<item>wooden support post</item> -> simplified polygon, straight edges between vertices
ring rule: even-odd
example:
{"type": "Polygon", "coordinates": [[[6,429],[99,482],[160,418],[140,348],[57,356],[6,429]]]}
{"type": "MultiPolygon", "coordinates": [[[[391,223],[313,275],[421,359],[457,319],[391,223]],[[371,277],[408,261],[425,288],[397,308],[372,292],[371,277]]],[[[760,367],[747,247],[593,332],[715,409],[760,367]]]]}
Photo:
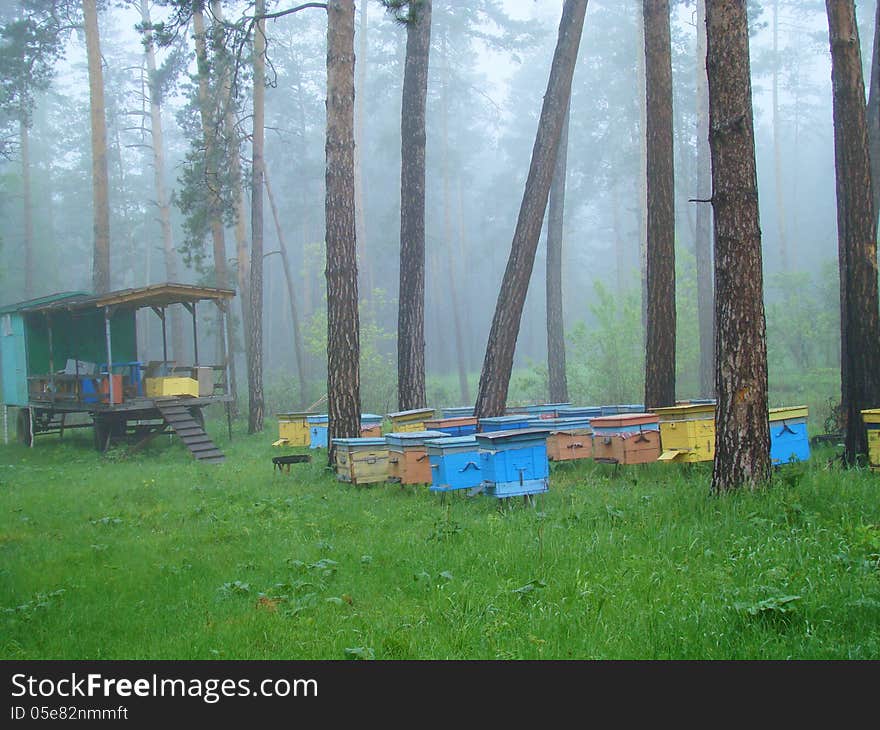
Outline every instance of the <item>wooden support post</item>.
{"type": "Polygon", "coordinates": [[[34,426],[34,417],[33,419],[34,408],[27,408],[29,421],[29,448],[33,448],[35,439],[34,426]]]}
{"type": "Polygon", "coordinates": [[[50,313],[45,313],[47,327],[49,360],[51,400],[54,404],[56,397],[55,374],[54,357],[53,333],[50,313]]]}
{"type": "Polygon", "coordinates": [[[163,356],[163,364],[167,364],[168,358],[167,347],[166,324],[165,309],[163,306],[160,311],[161,324],[162,328],[163,356]]]}
{"type": "Polygon", "coordinates": [[[4,441],[4,445],[8,445],[8,407],[5,403],[3,406],[3,425],[4,441]]]}
{"type": "Polygon", "coordinates": [[[115,391],[112,373],[112,362],[111,329],[110,321],[111,315],[110,307],[104,307],[105,321],[105,330],[107,357],[108,381],[109,405],[113,404],[115,400],[115,391]]]}
{"type": "Polygon", "coordinates": [[[223,356],[224,378],[224,390],[227,397],[225,405],[229,439],[232,440],[232,412],[231,401],[228,399],[231,394],[230,371],[231,344],[228,339],[228,330],[226,324],[226,304],[218,301],[217,304],[220,309],[221,315],[220,327],[221,347],[223,356]]]}
{"type": "Polygon", "coordinates": [[[195,367],[199,367],[198,346],[197,314],[196,309],[197,302],[194,301],[191,306],[191,310],[193,331],[194,362],[195,367]]]}

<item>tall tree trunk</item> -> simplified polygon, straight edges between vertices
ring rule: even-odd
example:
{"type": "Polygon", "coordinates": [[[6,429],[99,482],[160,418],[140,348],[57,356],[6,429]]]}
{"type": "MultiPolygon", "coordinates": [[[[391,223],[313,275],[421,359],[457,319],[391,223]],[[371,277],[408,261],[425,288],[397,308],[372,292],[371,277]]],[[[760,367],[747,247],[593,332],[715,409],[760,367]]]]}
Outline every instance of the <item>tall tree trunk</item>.
{"type": "Polygon", "coordinates": [[[356,79],[356,91],[354,117],[355,121],[355,193],[356,225],[358,249],[358,263],[361,274],[360,288],[367,299],[371,300],[374,286],[372,267],[366,247],[365,195],[363,185],[363,160],[362,155],[364,143],[364,101],[366,88],[368,11],[369,2],[363,1],[360,7],[360,26],[358,32],[358,45],[356,79]]]}
{"type": "Polygon", "coordinates": [[[93,213],[93,233],[94,239],[92,279],[94,293],[102,293],[110,290],[110,239],[109,194],[107,151],[107,135],[105,113],[104,88],[96,0],[82,0],[88,63],[92,157],[93,213]]]}
{"type": "Polygon", "coordinates": [[[415,15],[407,24],[407,40],[401,111],[401,202],[398,334],[398,406],[400,410],[426,407],[425,376],[425,190],[426,104],[432,7],[431,0],[424,0],[414,8],[415,15]]]}
{"type": "MultiPolygon", "coordinates": [[[[168,282],[179,282],[180,278],[177,257],[173,240],[171,217],[171,206],[165,183],[165,164],[164,141],[160,93],[152,31],[145,31],[145,48],[150,108],[151,134],[156,195],[156,203],[158,208],[166,277],[168,282]]],[[[171,307],[170,312],[172,354],[177,358],[183,357],[183,324],[179,307],[171,307]]],[[[148,0],[141,0],[140,8],[142,21],[145,27],[149,27],[151,21],[148,0]]]]}
{"type": "Polygon", "coordinates": [[[774,161],[775,196],[778,243],[781,271],[787,271],[789,267],[785,224],[785,217],[782,176],[783,172],[781,154],[780,116],[778,98],[779,73],[778,32],[778,12],[779,0],[773,0],[772,15],[773,52],[772,63],[772,117],[774,161]]]}
{"type": "Polygon", "coordinates": [[[874,210],[875,216],[880,215],[880,3],[878,1],[875,12],[875,21],[870,82],[867,110],[867,120],[871,167],[874,210]]]}
{"type": "Polygon", "coordinates": [[[855,464],[859,456],[867,452],[867,440],[860,411],[880,404],[880,303],[878,299],[877,222],[873,200],[864,89],[859,38],[853,0],[826,0],[831,51],[839,256],[841,292],[841,364],[842,406],[846,421],[845,462],[855,464]]]}
{"type": "MultiPolygon", "coordinates": [[[[248,361],[249,417],[249,434],[263,431],[264,408],[263,387],[263,232],[264,130],[265,108],[265,51],[266,47],[265,20],[257,20],[254,31],[253,52],[253,115],[252,160],[251,231],[250,295],[251,332],[251,352],[248,361]]],[[[256,0],[255,15],[259,16],[265,14],[265,0],[256,0]]]]}
{"type": "Polygon", "coordinates": [[[573,76],[588,0],[565,0],[547,89],[544,99],[523,198],[509,256],[490,331],[476,400],[475,413],[478,417],[498,416],[504,413],[521,317],[531,275],[555,166],[560,137],[569,100],[573,76]]]}
{"type": "Polygon", "coordinates": [[[22,184],[24,236],[23,246],[24,256],[24,299],[31,299],[34,295],[34,253],[33,216],[31,188],[31,172],[30,153],[29,130],[26,122],[23,117],[19,122],[20,146],[22,173],[22,184]]]}
{"type": "MultiPolygon", "coordinates": [[[[697,307],[698,311],[700,392],[704,397],[712,397],[715,391],[714,384],[715,343],[713,310],[712,235],[712,223],[711,206],[706,202],[697,202],[696,215],[695,250],[697,287],[697,307]]],[[[697,188],[695,197],[699,201],[708,201],[711,196],[711,168],[709,148],[709,121],[708,90],[706,70],[706,43],[705,0],[697,0],[697,52],[696,99],[697,147],[696,174],[697,188]]]]}
{"type": "Polygon", "coordinates": [[[648,217],[647,260],[647,289],[648,297],[646,343],[645,404],[647,409],[675,405],[675,361],[676,339],[674,171],[674,141],[673,134],[671,44],[668,0],[643,0],[646,71],[647,206],[648,217]]]}
{"type": "Polygon", "coordinates": [[[328,22],[327,51],[327,109],[325,222],[326,228],[326,270],[328,313],[328,356],[327,367],[329,426],[329,458],[331,465],[334,459],[333,438],[358,437],[360,430],[359,330],[357,261],[354,191],[354,122],[353,117],[354,95],[354,0],[329,0],[327,4],[328,22]]]}
{"type": "Polygon", "coordinates": [[[549,402],[559,403],[568,401],[562,285],[564,232],[564,214],[567,168],[567,158],[570,106],[570,101],[566,108],[549,196],[546,274],[546,302],[549,402]]]}
{"type": "Polygon", "coordinates": [[[715,241],[716,324],[717,340],[716,379],[716,451],[712,481],[712,491],[722,492],[743,486],[753,488],[766,482],[770,475],[767,363],[760,232],[749,55],[747,0],[706,0],[707,52],[715,241]]]}
{"type": "MultiPolygon", "coordinates": [[[[202,0],[193,0],[193,22],[198,74],[198,99],[205,149],[205,174],[207,185],[208,217],[211,231],[216,287],[228,288],[230,284],[227,262],[225,236],[222,218],[223,203],[219,193],[219,180],[217,170],[217,145],[214,116],[211,112],[209,76],[210,70],[207,53],[205,27],[202,0]]],[[[230,390],[233,396],[231,407],[234,414],[238,414],[238,400],[235,361],[233,317],[229,308],[226,318],[226,336],[219,338],[222,364],[228,364],[230,390]]],[[[223,318],[218,311],[218,332],[223,318]]]]}
{"type": "Polygon", "coordinates": [[[282,260],[292,326],[292,331],[299,389],[298,403],[300,408],[306,408],[307,387],[304,351],[296,302],[294,284],[286,245],[267,171],[264,165],[264,183],[272,214],[278,240],[280,253],[282,260]]]}

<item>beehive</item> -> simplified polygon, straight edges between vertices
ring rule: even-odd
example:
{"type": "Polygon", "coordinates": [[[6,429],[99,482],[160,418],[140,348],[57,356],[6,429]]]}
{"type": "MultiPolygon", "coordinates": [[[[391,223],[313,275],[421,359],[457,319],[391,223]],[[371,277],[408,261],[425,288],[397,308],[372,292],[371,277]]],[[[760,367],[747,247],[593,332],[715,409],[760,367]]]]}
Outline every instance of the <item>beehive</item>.
{"type": "Polygon", "coordinates": [[[361,414],[360,427],[360,433],[362,438],[382,438],[382,425],[383,417],[376,414],[361,414]]]}
{"type": "Polygon", "coordinates": [[[526,412],[534,418],[545,419],[554,418],[558,417],[558,413],[559,409],[571,406],[570,402],[559,403],[541,404],[526,406],[526,412]]]}
{"type": "Polygon", "coordinates": [[[592,431],[589,418],[583,417],[573,418],[537,419],[530,421],[530,428],[546,428],[551,431],[547,439],[547,454],[550,461],[572,460],[590,458],[592,454],[592,431]]]}
{"type": "Polygon", "coordinates": [[[871,468],[875,470],[880,470],[880,408],[875,409],[867,409],[861,411],[863,421],[867,432],[868,452],[868,458],[871,468]]]}
{"type": "Polygon", "coordinates": [[[430,491],[444,492],[477,487],[482,483],[482,471],[480,465],[480,457],[475,435],[468,435],[429,440],[425,442],[432,478],[430,491]]]}
{"type": "Polygon", "coordinates": [[[477,419],[472,416],[465,416],[461,417],[452,417],[425,421],[425,429],[430,430],[440,431],[450,436],[465,436],[474,434],[477,429],[477,419]]]}
{"type": "Polygon", "coordinates": [[[404,484],[430,484],[432,480],[430,463],[427,454],[426,441],[445,437],[444,432],[423,430],[398,432],[386,434],[385,439],[388,445],[389,457],[389,478],[404,484]]]}
{"type": "Polygon", "coordinates": [[[310,448],[328,448],[328,438],[329,416],[325,414],[316,414],[307,416],[307,421],[309,428],[309,435],[310,439],[309,444],[310,448]]]}
{"type": "Polygon", "coordinates": [[[777,465],[810,459],[810,452],[807,428],[808,407],[803,405],[791,407],[771,408],[769,414],[770,437],[771,441],[770,448],[771,464],[777,465]]]}
{"type": "Polygon", "coordinates": [[[414,409],[403,411],[386,414],[391,421],[391,432],[395,433],[416,432],[425,430],[425,421],[434,418],[435,413],[433,409],[414,409]]]}
{"type": "Polygon", "coordinates": [[[187,377],[167,377],[144,378],[145,397],[152,398],[174,396],[185,396],[198,397],[199,391],[199,385],[197,380],[187,377]]]}
{"type": "Polygon", "coordinates": [[[557,409],[558,418],[574,418],[581,417],[592,418],[601,416],[601,407],[597,406],[564,406],[557,409]]]}
{"type": "Polygon", "coordinates": [[[338,480],[358,485],[387,481],[388,477],[389,455],[388,446],[384,438],[341,438],[332,440],[335,448],[335,467],[338,480]]]}
{"type": "Polygon", "coordinates": [[[525,429],[529,427],[529,421],[533,419],[529,414],[524,413],[519,415],[510,415],[495,417],[488,417],[479,419],[479,431],[483,433],[497,431],[504,431],[521,429],[525,429]]]}
{"type": "Polygon", "coordinates": [[[715,453],[715,407],[713,403],[691,403],[679,404],[671,407],[657,408],[652,411],[659,417],[660,438],[662,449],[659,459],[663,461],[695,462],[713,461],[715,453]]]}
{"type": "Polygon", "coordinates": [[[310,438],[309,425],[307,421],[308,413],[302,412],[291,412],[287,413],[278,413],[277,415],[279,430],[279,439],[272,445],[285,445],[298,447],[303,446],[308,446],[310,442],[310,438]]]}
{"type": "Polygon", "coordinates": [[[549,490],[549,467],[546,445],[549,430],[542,428],[527,428],[521,429],[480,433],[476,435],[480,458],[480,466],[486,493],[497,498],[503,498],[543,493],[549,490]]]}
{"type": "Polygon", "coordinates": [[[444,407],[442,410],[442,414],[443,418],[468,417],[474,415],[474,406],[459,406],[457,407],[444,407]]]}
{"type": "Polygon", "coordinates": [[[590,421],[593,432],[593,459],[625,464],[646,463],[656,461],[660,455],[659,417],[653,413],[621,414],[594,418],[590,421]]]}

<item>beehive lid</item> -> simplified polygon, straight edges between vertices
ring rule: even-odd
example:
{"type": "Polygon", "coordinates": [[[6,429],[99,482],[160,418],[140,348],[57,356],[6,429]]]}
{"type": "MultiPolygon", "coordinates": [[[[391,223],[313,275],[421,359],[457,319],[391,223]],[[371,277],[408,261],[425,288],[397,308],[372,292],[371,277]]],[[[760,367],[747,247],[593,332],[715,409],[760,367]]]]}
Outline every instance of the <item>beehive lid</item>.
{"type": "Polygon", "coordinates": [[[476,417],[460,416],[425,421],[426,428],[435,430],[439,427],[446,427],[463,426],[476,425],[477,421],[476,417]]]}
{"type": "Polygon", "coordinates": [[[315,424],[328,423],[329,421],[329,416],[326,414],[314,414],[307,416],[307,422],[310,423],[317,423],[315,424]]]}
{"type": "Polygon", "coordinates": [[[361,416],[361,422],[371,422],[380,423],[384,418],[380,415],[368,413],[362,413],[361,416]]]}
{"type": "Polygon", "coordinates": [[[587,417],[570,417],[566,418],[536,419],[529,421],[530,427],[539,428],[548,428],[552,431],[562,431],[574,429],[589,429],[591,419],[587,417]]]}
{"type": "Polygon", "coordinates": [[[715,411],[715,405],[708,403],[694,404],[696,403],[683,403],[675,406],[656,408],[651,411],[660,417],[660,421],[666,421],[690,419],[699,420],[713,418],[715,411]]]}
{"type": "Polygon", "coordinates": [[[590,418],[601,416],[601,407],[597,406],[566,406],[558,409],[558,416],[562,418],[567,417],[573,417],[582,416],[590,418]]]}
{"type": "Polygon", "coordinates": [[[370,437],[365,438],[336,438],[332,439],[334,446],[339,447],[357,448],[360,447],[374,448],[379,447],[388,447],[384,438],[370,437]]]}
{"type": "Polygon", "coordinates": [[[515,444],[539,441],[544,441],[550,434],[550,430],[546,428],[528,428],[522,429],[489,432],[476,434],[476,438],[479,444],[489,446],[494,448],[503,445],[515,444]]]}
{"type": "Polygon", "coordinates": [[[880,407],[875,409],[866,409],[861,411],[862,418],[864,423],[876,424],[880,424],[880,407]]]}
{"type": "Polygon", "coordinates": [[[477,447],[476,437],[473,435],[458,436],[427,440],[425,443],[429,454],[435,455],[460,451],[476,451],[477,447]]]}
{"type": "Polygon", "coordinates": [[[441,431],[429,430],[424,431],[402,432],[387,433],[385,439],[389,445],[393,445],[405,447],[422,446],[427,440],[443,438],[449,436],[441,431]]]}
{"type": "Polygon", "coordinates": [[[570,406],[571,402],[566,402],[562,403],[538,404],[536,405],[526,406],[526,411],[532,413],[556,412],[560,408],[570,406]]]}
{"type": "Polygon", "coordinates": [[[487,417],[479,419],[480,424],[502,425],[526,422],[529,420],[529,414],[525,413],[521,415],[509,415],[494,417],[487,417]]]}
{"type": "Polygon", "coordinates": [[[388,413],[388,417],[394,420],[408,421],[409,420],[416,421],[434,417],[434,409],[413,409],[398,412],[388,413]]]}
{"type": "Polygon", "coordinates": [[[304,420],[309,416],[314,415],[307,412],[282,412],[275,415],[279,421],[285,421],[304,420]]]}
{"type": "Polygon", "coordinates": [[[808,408],[805,404],[801,406],[794,406],[773,408],[769,409],[769,419],[771,422],[776,421],[803,418],[807,418],[808,414],[808,408]]]}
{"type": "Polygon", "coordinates": [[[601,428],[605,428],[612,429],[618,427],[636,426],[640,425],[655,424],[659,423],[659,417],[654,413],[625,413],[621,414],[600,417],[591,419],[590,423],[594,429],[601,428]]]}
{"type": "Polygon", "coordinates": [[[617,407],[619,413],[645,413],[645,408],[644,404],[619,404],[617,407]]]}

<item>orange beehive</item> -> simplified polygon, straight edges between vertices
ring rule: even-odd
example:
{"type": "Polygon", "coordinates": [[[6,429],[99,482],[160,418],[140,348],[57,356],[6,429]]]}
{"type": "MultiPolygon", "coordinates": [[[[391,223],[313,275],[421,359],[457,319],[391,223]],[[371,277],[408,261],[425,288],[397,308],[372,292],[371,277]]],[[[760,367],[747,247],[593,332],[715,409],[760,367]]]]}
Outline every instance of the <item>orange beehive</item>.
{"type": "Polygon", "coordinates": [[[593,459],[625,464],[646,463],[656,461],[661,454],[659,426],[659,417],[652,413],[627,413],[591,419],[593,434],[593,459]]]}

